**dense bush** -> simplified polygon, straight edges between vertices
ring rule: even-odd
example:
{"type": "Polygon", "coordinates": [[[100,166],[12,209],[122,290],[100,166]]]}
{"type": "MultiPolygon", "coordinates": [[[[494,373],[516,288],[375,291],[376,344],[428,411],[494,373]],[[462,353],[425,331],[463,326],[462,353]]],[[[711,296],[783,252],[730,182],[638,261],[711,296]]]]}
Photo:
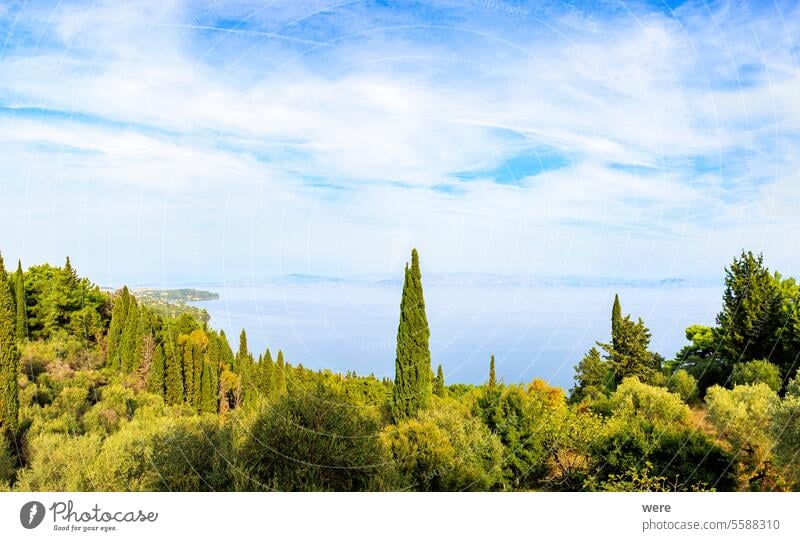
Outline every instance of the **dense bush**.
{"type": "Polygon", "coordinates": [[[512,488],[535,488],[548,473],[547,450],[545,443],[545,432],[552,405],[538,393],[527,392],[521,385],[509,385],[496,388],[483,388],[476,394],[473,411],[500,440],[505,448],[504,473],[505,486],[512,488]]]}
{"type": "Polygon", "coordinates": [[[487,490],[501,486],[503,481],[503,447],[498,437],[492,434],[484,424],[474,418],[455,401],[445,399],[436,401],[433,409],[422,412],[418,418],[406,420],[397,425],[390,425],[383,432],[382,439],[388,451],[391,462],[388,472],[389,486],[401,490],[446,491],[464,491],[487,490]]]}
{"type": "Polygon", "coordinates": [[[653,476],[664,479],[664,485],[672,490],[716,489],[729,490],[733,487],[731,478],[726,473],[730,458],[706,435],[690,425],[689,409],[678,396],[664,389],[647,385],[634,378],[624,380],[603,406],[609,417],[600,434],[591,442],[591,452],[596,462],[587,488],[596,488],[617,480],[643,478],[646,464],[653,476]]]}
{"type": "Polygon", "coordinates": [[[696,379],[684,369],[678,369],[667,379],[667,387],[669,391],[680,396],[683,401],[687,403],[692,403],[696,401],[698,397],[698,384],[696,379]]]}
{"type": "Polygon", "coordinates": [[[709,418],[719,432],[731,444],[740,482],[743,487],[771,489],[774,482],[769,464],[772,449],[775,443],[770,427],[772,415],[778,403],[778,396],[769,386],[763,383],[737,386],[731,390],[716,386],[709,389],[706,398],[709,418]]]}
{"type": "Polygon", "coordinates": [[[338,390],[320,385],[313,392],[291,391],[272,405],[267,405],[256,417],[251,427],[249,436],[238,453],[237,468],[241,468],[243,488],[255,490],[271,489],[280,490],[326,490],[349,491],[381,488],[382,471],[387,461],[379,436],[381,426],[378,413],[373,408],[350,405],[338,390]]]}

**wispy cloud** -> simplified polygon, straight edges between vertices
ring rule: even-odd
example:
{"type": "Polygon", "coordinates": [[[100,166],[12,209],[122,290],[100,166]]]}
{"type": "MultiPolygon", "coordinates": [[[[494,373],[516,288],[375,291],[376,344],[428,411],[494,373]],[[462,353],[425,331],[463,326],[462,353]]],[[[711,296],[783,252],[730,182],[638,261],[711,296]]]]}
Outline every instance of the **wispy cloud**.
{"type": "Polygon", "coordinates": [[[3,192],[2,231],[23,222],[23,232],[0,239],[1,248],[32,261],[85,252],[85,268],[110,282],[191,276],[210,279],[304,272],[329,275],[387,271],[401,264],[412,244],[425,250],[426,264],[436,271],[528,272],[637,277],[714,273],[739,247],[761,249],[786,269],[798,268],[797,153],[800,143],[800,70],[797,41],[800,36],[800,9],[796,3],[686,2],[668,10],[663,3],[590,4],[445,1],[386,5],[366,2],[62,2],[57,5],[9,4],[0,11],[0,186],[3,192]]]}

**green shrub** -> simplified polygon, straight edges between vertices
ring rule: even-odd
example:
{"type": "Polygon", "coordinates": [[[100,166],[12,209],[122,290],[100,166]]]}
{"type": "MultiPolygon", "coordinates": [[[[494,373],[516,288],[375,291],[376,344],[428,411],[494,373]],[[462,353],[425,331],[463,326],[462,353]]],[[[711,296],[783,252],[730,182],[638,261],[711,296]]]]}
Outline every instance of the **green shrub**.
{"type": "Polygon", "coordinates": [[[148,476],[148,490],[191,491],[223,491],[231,489],[231,479],[229,475],[228,466],[231,456],[229,433],[221,428],[215,415],[178,418],[157,432],[152,442],[151,465],[148,476]]]}
{"type": "Polygon", "coordinates": [[[448,400],[437,400],[433,409],[420,412],[419,416],[385,428],[380,436],[390,455],[389,484],[400,490],[435,491],[482,491],[501,486],[503,479],[503,447],[498,437],[492,434],[481,421],[472,417],[455,403],[448,400]]]}
{"type": "Polygon", "coordinates": [[[342,393],[326,386],[318,385],[313,394],[292,389],[272,406],[268,406],[257,415],[250,430],[250,434],[237,453],[238,483],[240,488],[255,490],[271,489],[288,491],[295,490],[326,490],[349,491],[377,489],[386,460],[378,435],[380,428],[379,416],[374,408],[354,406],[346,401],[342,393]]]}
{"type": "MultiPolygon", "coordinates": [[[[654,477],[664,478],[672,490],[718,489],[729,490],[733,487],[733,479],[725,473],[730,460],[725,452],[706,435],[690,425],[690,411],[678,395],[661,388],[647,385],[634,378],[626,378],[604,405],[608,419],[601,434],[592,442],[590,453],[593,459],[593,474],[586,484],[587,489],[602,488],[604,484],[615,480],[641,478],[644,474],[643,465],[650,463],[654,477]]],[[[641,490],[649,490],[646,485],[641,490]]]]}
{"type": "Polygon", "coordinates": [[[667,389],[671,392],[680,396],[683,401],[687,403],[691,403],[696,401],[698,397],[698,384],[696,379],[684,369],[679,369],[672,374],[667,381],[667,389]]]}
{"type": "Polygon", "coordinates": [[[521,489],[538,487],[543,478],[547,475],[549,469],[545,444],[545,431],[553,406],[544,395],[536,392],[528,392],[520,385],[508,385],[494,388],[484,388],[477,392],[473,410],[489,429],[500,438],[505,450],[504,475],[506,485],[511,488],[521,489]]]}
{"type": "Polygon", "coordinates": [[[775,403],[770,426],[771,436],[775,442],[774,453],[777,465],[783,475],[793,489],[800,490],[800,393],[796,393],[793,389],[780,401],[775,403]]]}
{"type": "Polygon", "coordinates": [[[720,434],[730,442],[738,465],[738,475],[744,488],[756,482],[760,486],[769,488],[770,479],[769,462],[775,441],[770,430],[771,416],[778,404],[777,394],[767,385],[763,383],[752,385],[739,385],[730,390],[715,386],[709,389],[706,396],[706,402],[708,410],[708,417],[720,434]]]}
{"type": "Polygon", "coordinates": [[[19,471],[15,489],[22,491],[89,491],[94,489],[91,479],[91,467],[101,447],[101,440],[97,435],[74,436],[44,433],[32,438],[29,442],[28,456],[30,463],[25,469],[19,471]]]}

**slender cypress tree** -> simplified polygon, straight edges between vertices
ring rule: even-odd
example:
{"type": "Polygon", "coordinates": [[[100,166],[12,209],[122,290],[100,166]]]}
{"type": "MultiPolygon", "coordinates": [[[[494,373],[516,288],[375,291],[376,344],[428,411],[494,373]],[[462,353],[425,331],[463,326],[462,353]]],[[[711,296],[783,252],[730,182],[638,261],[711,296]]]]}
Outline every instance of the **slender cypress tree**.
{"type": "Polygon", "coordinates": [[[287,368],[282,350],[278,351],[274,372],[275,380],[275,394],[279,396],[285,394],[288,388],[287,381],[287,368]]]}
{"type": "Polygon", "coordinates": [[[234,371],[238,371],[241,372],[243,366],[247,366],[250,355],[248,348],[247,337],[245,329],[242,329],[241,334],[240,332],[239,348],[234,360],[234,371]]]}
{"type": "Polygon", "coordinates": [[[259,375],[258,388],[261,393],[266,396],[271,396],[273,391],[275,377],[274,376],[275,370],[273,361],[270,350],[268,348],[259,364],[259,375]]]}
{"type": "Polygon", "coordinates": [[[125,327],[125,322],[129,308],[131,297],[126,285],[120,294],[114,298],[112,312],[112,316],[108,332],[107,353],[107,364],[112,368],[119,369],[122,365],[120,344],[121,346],[122,334],[125,327]]]}
{"type": "Polygon", "coordinates": [[[20,354],[16,342],[16,329],[14,313],[15,307],[9,279],[1,255],[0,256],[0,434],[8,438],[14,438],[18,423],[18,411],[19,407],[17,373],[20,354]]]}
{"type": "Polygon", "coordinates": [[[611,332],[612,340],[612,344],[616,349],[619,345],[618,343],[620,328],[620,324],[622,320],[622,313],[621,306],[618,294],[615,294],[615,297],[612,309],[612,316],[611,320],[612,326],[611,332]]]}
{"type": "Polygon", "coordinates": [[[220,344],[222,349],[221,354],[221,359],[224,364],[228,368],[233,369],[235,362],[235,357],[231,347],[224,330],[220,332],[220,344]]]}
{"type": "Polygon", "coordinates": [[[121,369],[125,373],[130,373],[138,362],[136,357],[139,344],[141,316],[139,307],[134,297],[130,297],[129,306],[124,325],[121,335],[119,351],[121,369]]]}
{"type": "Polygon", "coordinates": [[[441,364],[439,364],[437,369],[437,373],[433,385],[433,393],[437,396],[442,397],[446,397],[446,392],[444,378],[443,369],[441,364]]]}
{"type": "Polygon", "coordinates": [[[176,405],[183,403],[184,395],[184,388],[182,370],[181,348],[170,338],[165,344],[165,400],[167,404],[176,405]]]}
{"type": "Polygon", "coordinates": [[[496,381],[495,360],[495,356],[492,354],[490,358],[489,379],[488,384],[489,388],[496,388],[496,381]]]}
{"type": "Polygon", "coordinates": [[[24,281],[24,275],[20,261],[18,261],[18,266],[14,276],[14,286],[16,310],[16,337],[19,342],[28,339],[27,304],[24,281]]]}
{"type": "Polygon", "coordinates": [[[395,383],[393,389],[392,412],[396,421],[411,417],[429,405],[432,393],[431,366],[429,343],[430,333],[426,316],[419,261],[417,250],[413,248],[411,267],[406,266],[397,338],[395,383]]]}
{"type": "Polygon", "coordinates": [[[216,413],[218,408],[217,399],[218,391],[215,387],[210,362],[206,361],[203,365],[201,377],[201,394],[200,411],[204,413],[216,413]]]}
{"type": "Polygon", "coordinates": [[[156,344],[153,358],[147,378],[147,390],[152,393],[165,398],[165,380],[166,362],[163,345],[161,344],[156,344]]]}

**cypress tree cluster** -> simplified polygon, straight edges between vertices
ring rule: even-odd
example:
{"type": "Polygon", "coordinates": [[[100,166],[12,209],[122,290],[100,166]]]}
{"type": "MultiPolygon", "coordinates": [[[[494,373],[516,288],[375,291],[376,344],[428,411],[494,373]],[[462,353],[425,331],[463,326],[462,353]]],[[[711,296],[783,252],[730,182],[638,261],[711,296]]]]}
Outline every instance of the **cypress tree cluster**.
{"type": "Polygon", "coordinates": [[[15,305],[10,281],[0,254],[0,434],[9,438],[14,437],[17,428],[19,407],[17,373],[20,354],[16,343],[15,305]]]}
{"type": "Polygon", "coordinates": [[[400,321],[398,326],[395,369],[396,369],[392,403],[392,414],[397,421],[414,416],[420,410],[428,406],[432,396],[431,360],[429,346],[430,333],[426,315],[418,253],[413,249],[411,266],[406,265],[400,312],[400,321]]]}

